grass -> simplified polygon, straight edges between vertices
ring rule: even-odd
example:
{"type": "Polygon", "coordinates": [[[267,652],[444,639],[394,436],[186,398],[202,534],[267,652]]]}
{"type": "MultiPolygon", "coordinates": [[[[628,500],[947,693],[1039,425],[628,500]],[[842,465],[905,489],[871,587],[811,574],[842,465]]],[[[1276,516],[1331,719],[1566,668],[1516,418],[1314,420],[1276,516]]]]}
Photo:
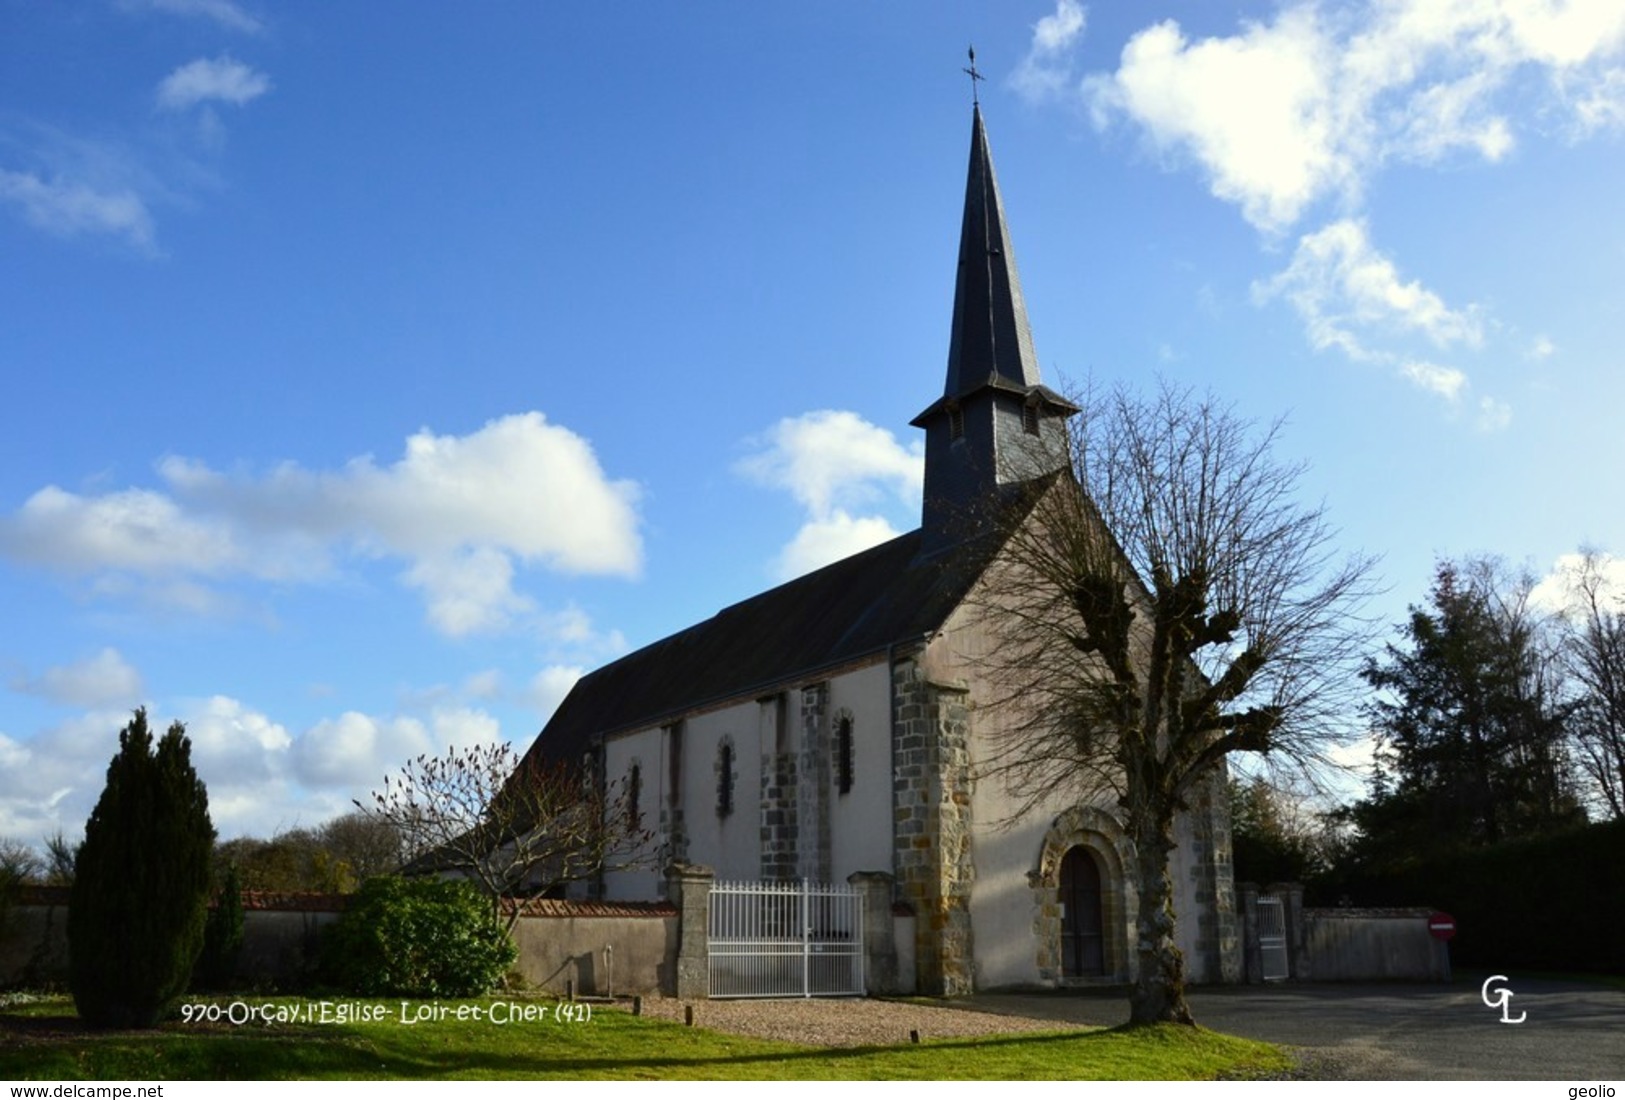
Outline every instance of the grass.
{"type": "MultiPolygon", "coordinates": [[[[887,1047],[818,1048],[740,1037],[597,1008],[588,1022],[559,1022],[552,1017],[553,1001],[537,1001],[548,1013],[546,1021],[499,1025],[483,1020],[446,1019],[407,1026],[398,1021],[399,1002],[346,1002],[389,1006],[394,1014],[377,1022],[334,1024],[187,1024],[175,1019],[153,1032],[94,1033],[81,1029],[68,998],[53,997],[0,1009],[0,1077],[18,1080],[289,1079],[431,1079],[1026,1080],[1176,1080],[1275,1076],[1291,1067],[1290,1057],[1273,1045],[1179,1026],[996,1036],[887,1047]]],[[[297,1007],[313,1003],[294,998],[245,999],[249,1004],[297,1007]]],[[[493,1005],[488,1000],[433,1002],[448,1007],[493,1005]]]]}

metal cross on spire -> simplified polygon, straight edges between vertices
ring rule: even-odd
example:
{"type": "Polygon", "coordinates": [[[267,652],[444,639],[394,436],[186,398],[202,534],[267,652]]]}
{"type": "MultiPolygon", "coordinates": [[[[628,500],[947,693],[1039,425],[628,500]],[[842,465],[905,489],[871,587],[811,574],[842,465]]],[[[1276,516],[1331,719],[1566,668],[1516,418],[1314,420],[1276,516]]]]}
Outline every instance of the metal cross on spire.
{"type": "Polygon", "coordinates": [[[971,77],[973,93],[973,105],[980,107],[977,83],[985,79],[976,68],[974,46],[968,48],[969,66],[962,70],[971,77]]]}

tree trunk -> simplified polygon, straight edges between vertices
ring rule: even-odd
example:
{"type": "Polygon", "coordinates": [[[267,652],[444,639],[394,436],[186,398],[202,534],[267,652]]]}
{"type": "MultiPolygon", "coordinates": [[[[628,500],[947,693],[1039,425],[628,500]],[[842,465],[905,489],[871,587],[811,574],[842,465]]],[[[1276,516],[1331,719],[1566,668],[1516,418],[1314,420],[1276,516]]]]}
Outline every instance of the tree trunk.
{"type": "Polygon", "coordinates": [[[1174,940],[1173,883],[1169,868],[1169,855],[1174,847],[1171,821],[1131,822],[1136,847],[1135,870],[1138,891],[1137,934],[1137,978],[1131,998],[1130,1025],[1172,1022],[1190,1025],[1195,1023],[1184,996],[1184,959],[1174,940]]]}

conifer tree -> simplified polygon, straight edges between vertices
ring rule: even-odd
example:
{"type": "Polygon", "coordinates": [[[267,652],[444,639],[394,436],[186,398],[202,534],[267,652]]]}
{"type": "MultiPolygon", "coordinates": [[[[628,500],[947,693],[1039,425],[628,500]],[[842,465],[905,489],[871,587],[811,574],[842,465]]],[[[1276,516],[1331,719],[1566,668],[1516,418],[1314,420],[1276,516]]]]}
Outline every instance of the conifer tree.
{"type": "Polygon", "coordinates": [[[70,984],[80,1018],[100,1029],[155,1026],[186,986],[201,949],[210,885],[210,859],[215,833],[209,816],[206,789],[191,767],[189,739],[176,721],[154,747],[144,708],[135,710],[132,721],[120,732],[120,748],[108,767],[106,786],[86,825],[84,841],[78,853],[69,910],[70,984]]]}

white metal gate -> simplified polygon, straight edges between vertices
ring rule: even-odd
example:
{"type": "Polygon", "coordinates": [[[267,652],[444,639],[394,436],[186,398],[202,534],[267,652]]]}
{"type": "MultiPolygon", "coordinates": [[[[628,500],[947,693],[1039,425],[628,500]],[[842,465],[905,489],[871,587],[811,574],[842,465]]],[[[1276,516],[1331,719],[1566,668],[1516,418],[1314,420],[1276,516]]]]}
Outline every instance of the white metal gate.
{"type": "Polygon", "coordinates": [[[803,882],[797,883],[715,882],[711,888],[708,936],[709,964],[709,994],[712,998],[846,996],[864,996],[862,898],[854,887],[803,882]]]}
{"type": "Polygon", "coordinates": [[[1264,895],[1257,898],[1258,930],[1262,977],[1266,981],[1283,980],[1289,978],[1289,966],[1283,904],[1282,899],[1276,896],[1264,895]]]}

